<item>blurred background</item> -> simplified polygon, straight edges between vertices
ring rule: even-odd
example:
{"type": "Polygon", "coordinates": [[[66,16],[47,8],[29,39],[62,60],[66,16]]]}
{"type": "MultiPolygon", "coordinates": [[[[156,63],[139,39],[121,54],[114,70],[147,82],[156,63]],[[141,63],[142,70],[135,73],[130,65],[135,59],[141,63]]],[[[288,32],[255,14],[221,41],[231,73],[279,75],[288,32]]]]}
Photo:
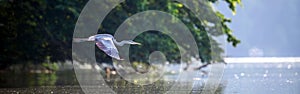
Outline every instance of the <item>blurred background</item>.
{"type": "Polygon", "coordinates": [[[233,47],[229,45],[227,47],[227,55],[229,56],[240,57],[251,56],[250,53],[252,50],[256,49],[262,52],[261,56],[272,57],[299,57],[300,51],[299,47],[300,45],[298,41],[299,40],[298,36],[300,35],[299,28],[299,20],[298,18],[300,14],[299,10],[299,6],[296,5],[300,3],[298,0],[283,1],[285,0],[272,0],[274,1],[266,0],[262,1],[256,0],[252,1],[246,0],[241,2],[243,2],[243,6],[237,8],[238,14],[234,15],[226,8],[227,6],[222,2],[216,5],[218,10],[222,11],[226,17],[232,18],[232,23],[228,25],[235,31],[234,35],[244,42],[237,47],[233,47]]]}

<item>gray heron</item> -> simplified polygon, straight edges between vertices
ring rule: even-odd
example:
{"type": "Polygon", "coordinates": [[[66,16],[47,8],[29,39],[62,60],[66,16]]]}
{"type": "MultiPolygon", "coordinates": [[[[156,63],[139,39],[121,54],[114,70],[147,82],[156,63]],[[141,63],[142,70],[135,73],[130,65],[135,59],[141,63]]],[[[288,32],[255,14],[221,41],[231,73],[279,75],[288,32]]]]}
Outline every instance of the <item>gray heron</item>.
{"type": "Polygon", "coordinates": [[[135,42],[131,40],[124,40],[120,42],[116,41],[116,40],[112,35],[108,34],[99,34],[91,36],[88,38],[74,38],[74,40],[72,41],[76,42],[93,41],[95,41],[98,48],[105,52],[105,53],[111,57],[116,59],[119,60],[124,60],[120,58],[119,53],[115,45],[116,44],[118,46],[124,46],[122,45],[126,44],[141,45],[141,43],[135,42]]]}

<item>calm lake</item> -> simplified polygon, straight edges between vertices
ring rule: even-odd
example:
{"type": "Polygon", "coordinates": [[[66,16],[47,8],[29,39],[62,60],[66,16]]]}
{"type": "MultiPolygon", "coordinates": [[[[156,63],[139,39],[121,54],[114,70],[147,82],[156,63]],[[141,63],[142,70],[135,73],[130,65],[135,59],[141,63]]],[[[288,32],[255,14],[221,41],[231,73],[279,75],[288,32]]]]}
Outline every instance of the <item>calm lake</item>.
{"type": "MultiPolygon", "coordinates": [[[[233,64],[227,64],[222,78],[221,83],[217,90],[216,94],[264,94],[268,93],[273,94],[300,94],[300,63],[236,63],[233,64]]],[[[50,74],[36,73],[0,73],[0,94],[11,93],[53,93],[57,94],[68,93],[77,93],[79,94],[84,93],[81,89],[76,79],[76,76],[73,70],[65,70],[50,74]]],[[[152,85],[143,86],[135,85],[131,83],[125,81],[115,80],[106,81],[106,83],[111,89],[117,93],[122,93],[126,92],[131,93],[163,93],[168,91],[169,87],[173,85],[171,81],[161,81],[157,82],[152,85]],[[164,88],[157,88],[159,87],[166,87],[164,88]]],[[[190,92],[193,94],[197,94],[201,90],[201,86],[207,80],[207,76],[203,76],[200,71],[192,72],[194,78],[193,82],[193,90],[190,92]]],[[[178,77],[177,73],[179,72],[180,66],[178,65],[172,65],[167,70],[171,73],[166,73],[162,79],[172,79],[178,77]]],[[[181,83],[182,87],[184,87],[185,83],[181,83]]],[[[114,79],[113,75],[110,79],[114,79]]]]}

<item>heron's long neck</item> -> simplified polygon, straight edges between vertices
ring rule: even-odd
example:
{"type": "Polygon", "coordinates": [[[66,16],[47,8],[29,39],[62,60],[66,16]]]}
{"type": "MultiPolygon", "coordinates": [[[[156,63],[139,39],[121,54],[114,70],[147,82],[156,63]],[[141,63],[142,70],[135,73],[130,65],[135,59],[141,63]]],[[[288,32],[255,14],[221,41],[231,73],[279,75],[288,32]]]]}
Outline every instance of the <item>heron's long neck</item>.
{"type": "Polygon", "coordinates": [[[120,42],[118,42],[114,39],[113,38],[114,43],[119,46],[123,46],[125,44],[129,44],[128,41],[124,40],[120,42]]]}

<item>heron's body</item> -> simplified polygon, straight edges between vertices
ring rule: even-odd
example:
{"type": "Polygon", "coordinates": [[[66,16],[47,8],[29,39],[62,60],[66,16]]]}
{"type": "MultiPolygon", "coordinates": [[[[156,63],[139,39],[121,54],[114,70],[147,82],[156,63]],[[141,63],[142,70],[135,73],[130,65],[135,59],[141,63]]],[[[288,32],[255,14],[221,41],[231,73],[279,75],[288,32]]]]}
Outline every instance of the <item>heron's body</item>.
{"type": "Polygon", "coordinates": [[[97,47],[103,51],[108,55],[119,60],[121,59],[119,56],[118,50],[117,50],[116,46],[115,46],[113,41],[115,40],[113,36],[108,34],[97,34],[99,35],[95,35],[95,39],[97,47]]]}
{"type": "Polygon", "coordinates": [[[87,39],[80,39],[78,38],[73,40],[76,42],[91,41],[95,41],[98,48],[105,52],[108,55],[113,58],[120,60],[122,60],[119,55],[119,53],[115,45],[116,44],[118,46],[123,46],[125,44],[136,44],[140,45],[140,43],[135,42],[131,40],[124,40],[120,42],[117,42],[113,36],[109,34],[99,34],[91,36],[87,39]]]}

